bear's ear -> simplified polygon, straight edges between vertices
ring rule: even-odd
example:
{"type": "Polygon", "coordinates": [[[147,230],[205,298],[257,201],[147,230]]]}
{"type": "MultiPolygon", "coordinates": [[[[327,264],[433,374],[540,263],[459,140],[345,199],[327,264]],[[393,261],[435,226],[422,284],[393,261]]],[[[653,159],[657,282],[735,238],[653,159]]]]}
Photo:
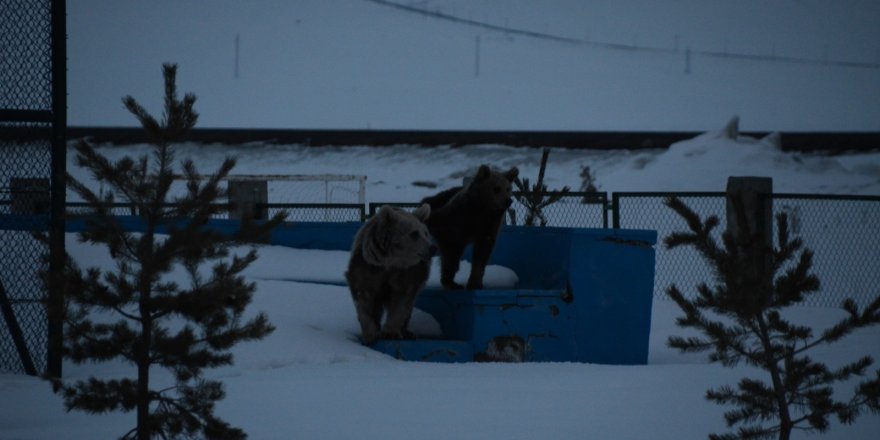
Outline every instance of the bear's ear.
{"type": "Polygon", "coordinates": [[[375,217],[380,222],[394,222],[394,208],[388,205],[383,205],[377,213],[375,217]]]}
{"type": "Polygon", "coordinates": [[[430,204],[424,203],[417,209],[412,214],[422,222],[425,222],[429,216],[431,211],[430,204]]]}
{"type": "Polygon", "coordinates": [[[483,164],[479,168],[474,178],[474,181],[479,181],[489,177],[491,173],[490,169],[487,165],[483,164]]]}
{"type": "Polygon", "coordinates": [[[518,176],[519,171],[517,167],[512,167],[510,170],[505,173],[505,177],[511,182],[515,180],[518,176]]]}

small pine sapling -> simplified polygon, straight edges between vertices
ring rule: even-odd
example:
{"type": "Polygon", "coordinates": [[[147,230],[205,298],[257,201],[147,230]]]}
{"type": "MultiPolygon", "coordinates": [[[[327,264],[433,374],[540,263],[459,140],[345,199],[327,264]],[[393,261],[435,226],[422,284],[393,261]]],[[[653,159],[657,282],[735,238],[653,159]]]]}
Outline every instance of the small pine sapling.
{"type": "Polygon", "coordinates": [[[543,212],[544,208],[559,201],[563,197],[569,193],[570,187],[564,186],[561,190],[553,191],[548,191],[544,181],[545,170],[550,150],[545,148],[542,153],[538,178],[536,183],[532,186],[527,178],[522,178],[518,177],[513,181],[517,189],[513,196],[527,209],[526,217],[524,221],[524,226],[534,226],[538,221],[540,226],[546,226],[547,220],[543,212]]]}
{"type": "Polygon", "coordinates": [[[82,270],[69,259],[66,274],[66,312],[64,356],[75,363],[102,362],[118,359],[136,366],[135,378],[107,379],[92,377],[84,381],[53,380],[54,390],[62,396],[66,409],[96,413],[136,411],[137,425],[122,437],[144,439],[175,437],[246,438],[245,433],[213,415],[214,403],[224,397],[222,382],[203,378],[203,370],[233,363],[231,347],[240,342],[261,339],[275,330],[264,313],[245,320],[244,313],[256,288],[240,275],[258,257],[254,249],[244,256],[232,255],[230,247],[264,236],[285,218],[281,213],[263,224],[243,223],[239,233],[228,237],[204,227],[213,216],[229,211],[229,204],[219,202],[226,194],[220,184],[236,163],[228,157],[214,175],[203,181],[191,159],[181,162],[186,181],[185,194],[171,198],[170,191],[174,179],[172,143],[182,140],[199,118],[193,107],[196,98],[189,93],[180,101],[175,90],[176,65],[166,64],[164,68],[165,92],[164,118],[158,121],[130,96],[123,99],[126,108],[137,118],[152,141],[152,157],[128,158],[112,162],[83,140],[76,144],[76,164],[90,170],[95,180],[108,190],[97,193],[70,176],[70,187],[89,204],[86,230],[78,235],[81,241],[106,246],[116,263],[116,271],[82,270]],[[139,234],[127,232],[110,212],[117,195],[132,207],[144,230],[139,234]],[[175,385],[156,390],[150,376],[153,367],[171,371],[175,385]],[[167,276],[178,267],[183,269],[189,282],[181,285],[167,276]]]}
{"type": "Polygon", "coordinates": [[[602,199],[591,193],[595,193],[599,192],[599,188],[595,174],[589,166],[583,166],[580,173],[581,181],[582,181],[580,191],[585,193],[581,199],[581,204],[602,203],[602,199]]]}
{"type": "Polygon", "coordinates": [[[742,202],[733,198],[734,211],[741,233],[734,236],[730,229],[722,234],[722,246],[710,235],[719,222],[718,216],[711,216],[704,221],[678,198],[669,198],[664,203],[687,221],[690,231],[674,233],[664,239],[668,249],[692,245],[714,268],[715,284],[698,284],[696,298],[688,300],[674,284],[666,291],[685,314],[676,320],[679,326],[700,331],[700,337],[669,337],[668,345],[683,352],[710,352],[709,360],[730,367],[742,362],[765,371],[770,382],[744,377],[735,388],[727,385],[707,391],[706,398],[719,404],[736,406],[724,414],[727,427],[739,427],[734,433],[708,436],[716,440],[789,438],[793,430],[824,432],[829,428],[829,418],[834,416],[842,423],[851,424],[863,410],[880,411],[880,371],[869,373],[873,358],[866,356],[834,369],[807,356],[808,350],[823,344],[831,344],[858,329],[880,323],[880,295],[862,310],[849,298],[841,306],[848,316],[816,336],[809,327],[791,323],[781,316],[785,308],[803,302],[804,296],[818,291],[820,281],[811,271],[813,253],[803,246],[801,239],[790,237],[785,213],[776,216],[777,242],[775,247],[759,234],[749,230],[742,202]],[[856,384],[853,394],[845,400],[834,399],[834,385],[868,375],[866,379],[856,384]]]}

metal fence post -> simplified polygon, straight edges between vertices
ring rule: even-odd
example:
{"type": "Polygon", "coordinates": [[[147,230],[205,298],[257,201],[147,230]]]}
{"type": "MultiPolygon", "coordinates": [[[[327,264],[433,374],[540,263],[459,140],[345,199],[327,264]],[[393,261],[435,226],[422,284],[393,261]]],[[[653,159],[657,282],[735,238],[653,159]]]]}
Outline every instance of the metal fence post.
{"type": "Polygon", "coordinates": [[[51,187],[50,191],[51,209],[49,232],[49,243],[50,253],[47,302],[47,375],[51,377],[61,377],[62,371],[64,295],[65,227],[66,180],[67,79],[66,20],[66,0],[53,0],[51,4],[52,28],[52,120],[51,187]]]}
{"type": "MultiPolygon", "coordinates": [[[[741,258],[752,260],[742,261],[745,266],[750,273],[745,274],[748,278],[757,281],[765,281],[764,275],[771,271],[772,261],[771,252],[760,249],[772,247],[772,179],[761,177],[729,177],[727,187],[727,228],[732,234],[740,249],[741,258]],[[752,240],[761,240],[757,244],[752,240]],[[754,249],[748,248],[755,245],[754,249]]],[[[762,291],[772,290],[772,286],[768,286],[763,284],[755,286],[758,300],[762,291]]]]}
{"type": "Polygon", "coordinates": [[[241,220],[246,218],[256,220],[263,220],[268,218],[268,214],[266,206],[268,202],[268,184],[266,180],[238,180],[230,179],[228,182],[228,198],[233,207],[229,215],[231,219],[241,220]]]}
{"type": "Polygon", "coordinates": [[[611,205],[607,208],[611,210],[612,218],[612,228],[616,229],[620,229],[620,195],[617,193],[612,193],[611,205]]]}
{"type": "Polygon", "coordinates": [[[773,214],[772,203],[772,179],[764,177],[729,177],[727,187],[727,226],[734,236],[747,240],[752,237],[740,237],[744,229],[753,234],[760,234],[765,241],[772,244],[772,218],[773,214]],[[738,219],[735,203],[741,203],[745,219],[738,219]],[[746,225],[739,224],[742,220],[747,221],[746,225]]]}

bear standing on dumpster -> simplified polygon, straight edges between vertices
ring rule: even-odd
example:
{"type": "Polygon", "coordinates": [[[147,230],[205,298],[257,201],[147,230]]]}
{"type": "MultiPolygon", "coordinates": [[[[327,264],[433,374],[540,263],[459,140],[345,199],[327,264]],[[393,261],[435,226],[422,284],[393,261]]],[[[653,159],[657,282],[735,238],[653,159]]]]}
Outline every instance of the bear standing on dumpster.
{"type": "Polygon", "coordinates": [[[398,339],[411,336],[407,329],[417,295],[424,286],[429,276],[431,259],[436,251],[424,222],[429,217],[431,210],[430,205],[424,204],[411,214],[401,209],[383,205],[379,212],[361,227],[354,239],[348,269],[345,274],[355,306],[364,344],[371,345],[380,337],[398,339]],[[380,327],[383,315],[387,310],[387,315],[384,325],[380,327]]]}
{"type": "Polygon", "coordinates": [[[470,289],[481,289],[483,285],[483,277],[506,211],[511,206],[512,182],[518,177],[518,169],[514,167],[503,173],[491,169],[486,165],[481,165],[473,178],[466,180],[463,186],[452,188],[426,198],[421,201],[430,205],[432,214],[426,223],[440,250],[441,262],[441,284],[448,289],[459,289],[463,287],[453,280],[459,268],[461,258],[467,245],[473,244],[473,252],[471,270],[466,287],[470,289]]]}

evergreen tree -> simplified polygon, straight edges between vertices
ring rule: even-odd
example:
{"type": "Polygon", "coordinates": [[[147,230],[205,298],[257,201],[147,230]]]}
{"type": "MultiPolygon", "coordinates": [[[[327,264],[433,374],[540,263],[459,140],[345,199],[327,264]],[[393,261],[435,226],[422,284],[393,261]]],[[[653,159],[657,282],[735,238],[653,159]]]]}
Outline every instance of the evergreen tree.
{"type": "Polygon", "coordinates": [[[192,109],[196,98],[189,93],[179,101],[175,86],[176,65],[163,65],[165,85],[164,119],[158,121],[130,96],[123,99],[125,107],[138,119],[153,144],[152,157],[124,158],[114,163],[95,151],[85,140],[76,144],[76,164],[89,169],[96,181],[111,191],[95,192],[69,176],[71,186],[90,206],[87,229],[78,236],[81,241],[106,246],[116,263],[115,271],[102,272],[98,267],[82,270],[70,261],[66,275],[66,301],[65,356],[76,363],[124,360],[136,367],[136,377],[107,380],[95,377],[73,383],[55,379],[54,388],[63,398],[66,409],[94,413],[137,411],[137,426],[122,437],[146,439],[197,436],[228,439],[245,438],[245,433],[214,416],[214,403],[224,397],[222,382],[204,379],[203,370],[233,363],[230,348],[241,341],[258,340],[275,330],[263,313],[246,320],[243,316],[255,290],[255,284],[246,282],[240,273],[257,258],[255,249],[243,256],[230,255],[230,247],[264,235],[284,219],[280,214],[264,224],[244,223],[236,236],[225,236],[204,227],[213,216],[230,211],[229,205],[217,202],[226,195],[220,184],[236,163],[229,157],[210,178],[201,179],[191,159],[180,163],[186,180],[186,194],[172,198],[169,193],[174,179],[172,143],[180,141],[195,124],[199,115],[192,109]],[[126,232],[110,211],[117,196],[132,206],[143,227],[142,233],[126,232]],[[151,368],[165,368],[174,374],[175,386],[163,389],[152,389],[151,368]],[[186,286],[163,277],[176,268],[184,268],[189,278],[186,286]],[[210,273],[203,266],[212,265],[210,273]]]}
{"type": "MultiPolygon", "coordinates": [[[[582,181],[580,191],[586,193],[595,193],[599,192],[599,187],[597,184],[596,176],[589,166],[583,166],[580,175],[582,181]]],[[[602,203],[592,194],[584,194],[580,202],[586,204],[589,203],[602,203]]]]}
{"type": "Polygon", "coordinates": [[[678,198],[669,198],[665,203],[687,221],[690,232],[673,233],[664,240],[667,247],[692,246],[712,265],[715,276],[714,285],[703,283],[697,287],[698,296],[688,300],[674,284],[667,291],[685,314],[676,320],[679,326],[698,330],[703,336],[687,338],[672,336],[667,344],[684,352],[710,351],[709,360],[729,367],[744,362],[765,371],[770,382],[744,377],[735,388],[727,385],[707,391],[706,398],[719,404],[736,406],[725,414],[727,427],[739,426],[735,433],[709,435],[709,439],[788,439],[794,429],[823,432],[829,428],[829,418],[835,416],[842,423],[851,424],[863,410],[880,411],[880,369],[856,385],[853,393],[848,399],[836,400],[833,391],[834,385],[868,374],[874,359],[866,356],[835,369],[809,358],[807,351],[820,345],[834,343],[857,329],[880,323],[880,295],[862,311],[851,298],[842,302],[846,318],[815,336],[809,327],[791,323],[782,317],[781,311],[800,302],[819,288],[819,280],[811,271],[813,253],[804,247],[800,239],[790,237],[786,217],[783,213],[776,217],[777,241],[775,247],[759,234],[749,230],[742,202],[732,199],[741,233],[736,236],[728,229],[722,236],[723,247],[710,235],[720,222],[714,215],[703,221],[678,198]]]}
{"type": "MultiPolygon", "coordinates": [[[[531,186],[528,179],[518,177],[513,181],[518,191],[514,193],[515,198],[526,207],[527,213],[524,222],[524,226],[534,226],[537,221],[540,226],[546,226],[547,222],[546,218],[543,213],[544,208],[552,204],[557,202],[570,191],[570,187],[564,186],[560,191],[548,191],[547,186],[543,183],[546,165],[550,151],[549,149],[543,149],[537,182],[531,186]]],[[[511,216],[515,225],[514,211],[510,210],[511,216]]]]}

